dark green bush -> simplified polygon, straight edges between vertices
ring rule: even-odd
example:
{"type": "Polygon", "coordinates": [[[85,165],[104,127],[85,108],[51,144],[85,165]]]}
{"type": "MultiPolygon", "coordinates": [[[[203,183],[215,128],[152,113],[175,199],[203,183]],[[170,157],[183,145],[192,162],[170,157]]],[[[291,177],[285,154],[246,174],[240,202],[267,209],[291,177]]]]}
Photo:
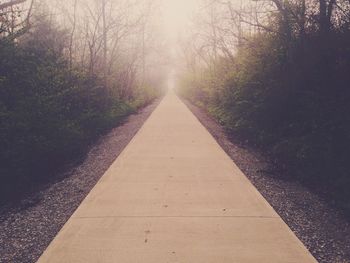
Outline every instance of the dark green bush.
{"type": "Polygon", "coordinates": [[[322,37],[317,32],[308,34],[302,41],[297,37],[286,45],[280,35],[265,33],[257,35],[238,50],[234,63],[230,65],[231,70],[228,74],[224,72],[215,72],[223,80],[212,85],[205,79],[194,81],[191,76],[186,76],[183,80],[180,92],[196,103],[205,107],[227,128],[228,132],[272,154],[279,162],[287,167],[289,173],[310,186],[318,185],[320,190],[325,192],[334,200],[338,200],[350,213],[350,161],[349,157],[350,141],[350,70],[350,35],[348,31],[333,30],[329,36],[330,40],[322,43],[322,37]]]}
{"type": "Polygon", "coordinates": [[[50,175],[60,167],[74,159],[85,151],[87,146],[100,134],[117,125],[124,117],[135,109],[130,103],[110,96],[108,89],[104,86],[97,76],[89,76],[78,69],[70,70],[64,56],[55,50],[48,49],[43,46],[29,42],[18,44],[1,40],[0,45],[0,176],[2,196],[7,196],[9,192],[15,192],[14,188],[25,190],[27,185],[39,180],[50,180],[50,175]]]}

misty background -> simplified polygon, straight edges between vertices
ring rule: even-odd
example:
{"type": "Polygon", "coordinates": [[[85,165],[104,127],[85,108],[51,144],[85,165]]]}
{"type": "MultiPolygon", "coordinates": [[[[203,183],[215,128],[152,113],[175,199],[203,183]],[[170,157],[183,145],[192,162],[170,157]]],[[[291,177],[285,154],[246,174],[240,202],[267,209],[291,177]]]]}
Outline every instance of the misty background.
{"type": "Polygon", "coordinates": [[[169,87],[176,90],[180,97],[204,109],[223,126],[231,137],[270,156],[281,170],[287,171],[289,179],[299,181],[348,214],[350,210],[349,186],[350,110],[349,70],[350,66],[350,0],[267,0],[255,1],[241,0],[72,0],[68,1],[50,0],[15,0],[0,2],[0,169],[2,202],[28,191],[28,184],[46,182],[57,169],[82,155],[100,136],[119,124],[129,115],[162,96],[169,87]]]}

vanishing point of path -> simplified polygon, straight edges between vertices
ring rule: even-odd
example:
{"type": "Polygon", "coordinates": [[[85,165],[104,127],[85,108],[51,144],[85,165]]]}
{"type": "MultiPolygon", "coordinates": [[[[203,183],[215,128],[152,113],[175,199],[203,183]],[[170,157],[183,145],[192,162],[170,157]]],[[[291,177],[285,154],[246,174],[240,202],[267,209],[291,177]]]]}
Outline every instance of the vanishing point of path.
{"type": "Polygon", "coordinates": [[[171,90],[142,128],[93,189],[62,229],[39,260],[39,262],[84,262],[163,263],[170,262],[193,263],[243,263],[247,262],[262,263],[284,262],[307,263],[316,261],[278,215],[253,186],[195,117],[171,90]]]}

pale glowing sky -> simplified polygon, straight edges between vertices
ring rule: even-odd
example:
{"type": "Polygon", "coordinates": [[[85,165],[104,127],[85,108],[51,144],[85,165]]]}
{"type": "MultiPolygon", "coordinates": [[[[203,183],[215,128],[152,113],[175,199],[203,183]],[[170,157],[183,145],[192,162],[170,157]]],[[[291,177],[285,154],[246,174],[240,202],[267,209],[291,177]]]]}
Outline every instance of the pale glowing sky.
{"type": "Polygon", "coordinates": [[[187,27],[190,22],[191,17],[198,7],[198,0],[162,0],[162,8],[164,27],[168,36],[169,37],[174,39],[187,27]]]}

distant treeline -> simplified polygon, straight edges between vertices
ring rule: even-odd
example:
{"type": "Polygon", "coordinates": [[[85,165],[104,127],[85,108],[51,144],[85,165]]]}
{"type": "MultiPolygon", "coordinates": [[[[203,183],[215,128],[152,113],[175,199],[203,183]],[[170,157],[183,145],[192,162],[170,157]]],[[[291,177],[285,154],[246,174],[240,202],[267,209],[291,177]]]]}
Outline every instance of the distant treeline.
{"type": "MultiPolygon", "coordinates": [[[[138,72],[142,71],[141,63],[145,58],[139,58],[131,50],[118,61],[119,56],[117,52],[112,53],[109,49],[105,51],[103,30],[94,32],[94,36],[88,36],[88,28],[84,41],[79,37],[74,41],[74,32],[78,31],[76,21],[73,27],[64,28],[52,18],[51,12],[42,7],[31,7],[31,13],[24,18],[24,11],[12,0],[7,7],[0,6],[0,69],[0,203],[27,192],[33,184],[50,181],[58,170],[80,157],[99,136],[120,123],[124,117],[150,102],[161,93],[162,79],[152,78],[144,79],[138,72]],[[78,47],[86,43],[86,54],[78,47]],[[110,60],[116,63],[112,66],[110,60]],[[99,44],[99,49],[95,49],[99,44]]],[[[23,5],[27,1],[20,1],[23,5]]]]}
{"type": "Polygon", "coordinates": [[[181,76],[181,94],[206,109],[222,123],[233,137],[238,138],[271,154],[288,173],[312,188],[325,193],[329,199],[335,201],[350,213],[350,2],[343,0],[274,0],[272,1],[253,1],[237,8],[229,2],[215,1],[207,7],[206,23],[200,20],[202,34],[197,34],[190,39],[190,44],[184,44],[183,48],[187,61],[186,71],[181,76]]]}

